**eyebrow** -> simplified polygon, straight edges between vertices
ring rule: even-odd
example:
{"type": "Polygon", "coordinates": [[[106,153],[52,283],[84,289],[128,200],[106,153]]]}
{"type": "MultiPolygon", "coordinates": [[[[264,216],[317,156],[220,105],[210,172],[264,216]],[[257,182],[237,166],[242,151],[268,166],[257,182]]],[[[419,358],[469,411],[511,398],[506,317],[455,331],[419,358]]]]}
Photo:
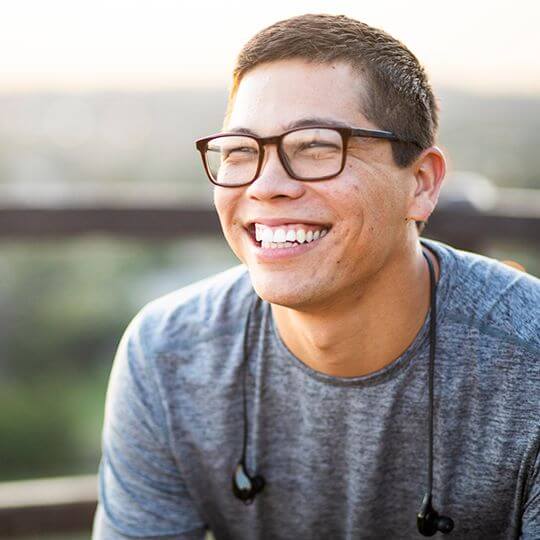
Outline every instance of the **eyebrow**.
{"type": "MultiPolygon", "coordinates": [[[[305,117],[291,122],[283,127],[285,131],[299,127],[307,127],[316,125],[332,127],[350,127],[350,125],[345,122],[339,121],[335,119],[327,117],[305,117]]],[[[259,136],[256,132],[248,128],[239,126],[227,129],[227,132],[241,133],[255,136],[259,136]]]]}
{"type": "Polygon", "coordinates": [[[319,125],[331,127],[350,127],[347,123],[331,118],[327,117],[304,117],[288,124],[284,129],[293,129],[297,127],[308,127],[312,125],[319,125]]]}

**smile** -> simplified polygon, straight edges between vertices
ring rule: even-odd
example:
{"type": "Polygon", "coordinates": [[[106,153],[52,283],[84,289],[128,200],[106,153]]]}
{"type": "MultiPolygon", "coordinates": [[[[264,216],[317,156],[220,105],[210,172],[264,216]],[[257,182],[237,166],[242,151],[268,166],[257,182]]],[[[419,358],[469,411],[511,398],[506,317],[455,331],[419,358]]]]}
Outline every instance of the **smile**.
{"type": "Polygon", "coordinates": [[[257,223],[255,223],[255,231],[256,241],[260,241],[263,247],[277,248],[290,247],[294,244],[298,244],[309,243],[325,236],[328,231],[325,227],[315,228],[312,226],[297,224],[284,227],[280,226],[272,227],[257,223]]]}
{"type": "Polygon", "coordinates": [[[330,227],[328,226],[301,224],[291,224],[276,226],[270,226],[257,223],[252,223],[248,229],[253,244],[256,248],[256,253],[260,258],[267,259],[274,259],[297,255],[307,251],[318,245],[320,240],[326,236],[330,227]]]}

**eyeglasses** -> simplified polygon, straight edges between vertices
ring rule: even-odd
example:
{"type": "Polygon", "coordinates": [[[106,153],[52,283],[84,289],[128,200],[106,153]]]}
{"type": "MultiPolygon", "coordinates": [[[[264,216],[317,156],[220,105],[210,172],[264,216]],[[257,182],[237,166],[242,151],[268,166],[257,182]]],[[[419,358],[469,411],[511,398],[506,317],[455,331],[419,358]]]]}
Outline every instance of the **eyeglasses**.
{"type": "Polygon", "coordinates": [[[386,139],[392,141],[402,141],[390,131],[344,127],[311,126],[307,128],[297,128],[289,130],[279,136],[265,137],[235,133],[222,133],[199,139],[195,142],[197,150],[200,152],[206,173],[213,184],[224,187],[235,187],[248,185],[258,178],[264,161],[265,144],[276,144],[279,158],[284,168],[292,179],[307,181],[317,181],[333,178],[341,173],[345,165],[348,142],[351,137],[386,139]]]}

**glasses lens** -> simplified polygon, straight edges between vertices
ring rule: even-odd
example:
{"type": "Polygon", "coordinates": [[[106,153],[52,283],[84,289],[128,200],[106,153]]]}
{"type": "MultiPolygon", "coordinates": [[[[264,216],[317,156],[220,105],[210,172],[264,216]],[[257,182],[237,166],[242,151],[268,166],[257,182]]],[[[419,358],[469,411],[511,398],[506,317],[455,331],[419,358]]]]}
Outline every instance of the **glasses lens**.
{"type": "Polygon", "coordinates": [[[309,128],[291,132],[284,137],[282,147],[292,171],[298,178],[313,179],[335,175],[340,171],[343,155],[343,141],[340,133],[332,129],[309,128]]]}
{"type": "Polygon", "coordinates": [[[219,184],[224,185],[231,186],[244,184],[251,181],[255,176],[257,169],[259,154],[258,146],[256,141],[250,137],[244,136],[224,136],[213,139],[208,143],[206,153],[206,160],[208,168],[213,180],[219,184]]]}

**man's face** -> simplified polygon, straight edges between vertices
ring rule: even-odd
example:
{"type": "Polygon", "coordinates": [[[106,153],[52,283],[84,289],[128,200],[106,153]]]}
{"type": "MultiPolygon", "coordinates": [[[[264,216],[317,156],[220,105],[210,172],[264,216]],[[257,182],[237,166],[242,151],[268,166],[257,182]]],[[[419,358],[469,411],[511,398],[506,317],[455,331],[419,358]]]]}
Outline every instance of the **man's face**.
{"type": "MultiPolygon", "coordinates": [[[[408,201],[414,191],[414,179],[409,168],[400,169],[394,163],[389,141],[354,137],[349,140],[345,169],[336,178],[315,182],[304,182],[290,178],[280,162],[275,144],[267,146],[265,160],[259,178],[251,185],[240,187],[214,187],[214,201],[226,239],[237,256],[248,267],[253,285],[259,296],[269,302],[297,309],[312,310],[359,297],[364,289],[373,283],[379,270],[393,258],[398,258],[404,247],[408,201]],[[255,239],[255,222],[274,230],[281,227],[285,233],[303,228],[306,232],[327,229],[323,237],[289,248],[263,248],[255,239]]],[[[283,133],[292,122],[313,118],[344,123],[353,127],[380,129],[360,113],[364,83],[348,64],[338,62],[321,65],[310,64],[301,60],[287,60],[260,65],[245,75],[240,83],[226,130],[233,131],[239,128],[247,128],[259,136],[271,136],[283,133]]]]}

